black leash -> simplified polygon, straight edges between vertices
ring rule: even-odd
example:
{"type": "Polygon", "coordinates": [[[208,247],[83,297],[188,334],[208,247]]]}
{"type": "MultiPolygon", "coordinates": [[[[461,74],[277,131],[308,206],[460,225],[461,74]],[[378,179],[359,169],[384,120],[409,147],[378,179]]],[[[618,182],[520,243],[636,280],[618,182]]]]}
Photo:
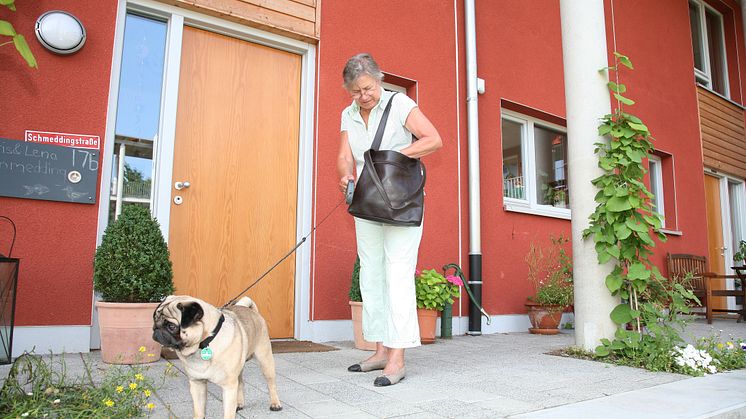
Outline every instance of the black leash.
{"type": "Polygon", "coordinates": [[[274,269],[298,249],[317,228],[321,226],[342,203],[346,201],[344,197],[338,204],[334,206],[324,218],[305,236],[284,256],[250,285],[241,292],[222,307],[220,308],[224,308],[234,303],[245,293],[253,287],[274,269]]]}

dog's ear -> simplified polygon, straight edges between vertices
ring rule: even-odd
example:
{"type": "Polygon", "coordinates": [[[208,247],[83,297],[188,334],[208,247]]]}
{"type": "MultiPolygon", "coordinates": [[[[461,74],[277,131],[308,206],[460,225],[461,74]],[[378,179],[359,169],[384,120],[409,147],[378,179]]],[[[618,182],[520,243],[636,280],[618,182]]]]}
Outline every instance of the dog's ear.
{"type": "Polygon", "coordinates": [[[204,312],[200,304],[196,302],[190,302],[188,303],[178,303],[177,308],[182,312],[181,319],[181,327],[183,328],[188,327],[198,321],[202,319],[204,312]]]}

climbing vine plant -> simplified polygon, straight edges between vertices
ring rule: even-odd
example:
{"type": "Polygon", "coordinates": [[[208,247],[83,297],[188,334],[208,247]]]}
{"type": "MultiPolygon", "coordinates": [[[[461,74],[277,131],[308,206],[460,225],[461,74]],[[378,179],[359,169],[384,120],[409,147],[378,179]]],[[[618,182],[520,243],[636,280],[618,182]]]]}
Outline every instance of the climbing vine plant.
{"type": "Polygon", "coordinates": [[[648,260],[655,245],[653,236],[664,242],[667,237],[661,232],[662,216],[654,211],[651,201],[652,195],[642,181],[647,171],[644,161],[653,150],[651,133],[641,119],[625,111],[625,107],[633,106],[635,102],[626,96],[627,86],[618,82],[620,71],[633,71],[633,65],[627,56],[615,52],[615,65],[601,70],[616,74],[617,82],[609,81],[607,85],[616,101],[616,107],[612,113],[604,116],[598,128],[599,135],[608,137],[609,142],[595,144],[602,175],[591,182],[599,189],[595,199],[597,206],[590,218],[590,225],[583,233],[584,238],[593,237],[599,263],[603,264],[612,260],[615,264],[613,271],[605,278],[605,283],[612,295],[621,297],[622,302],[612,310],[610,317],[619,327],[613,341],[602,339],[602,345],[596,348],[596,354],[603,357],[612,354],[630,358],[648,357],[670,351],[665,349],[681,341],[676,331],[670,326],[677,321],[676,314],[688,311],[686,300],[695,297],[680,284],[668,286],[658,269],[648,260]]]}
{"type": "MultiPolygon", "coordinates": [[[[11,44],[13,44],[21,56],[26,62],[29,67],[38,68],[37,63],[23,35],[17,33],[11,23],[5,20],[0,20],[0,47],[11,44]],[[7,41],[4,37],[7,37],[11,39],[7,41]]],[[[16,10],[14,2],[16,0],[0,0],[0,6],[6,6],[11,12],[16,10]]]]}

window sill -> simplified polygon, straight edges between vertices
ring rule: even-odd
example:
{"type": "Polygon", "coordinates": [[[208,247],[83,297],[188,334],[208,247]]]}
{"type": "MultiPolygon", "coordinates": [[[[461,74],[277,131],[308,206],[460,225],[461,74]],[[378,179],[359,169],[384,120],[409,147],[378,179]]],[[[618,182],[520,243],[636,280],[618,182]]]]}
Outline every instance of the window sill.
{"type": "Polygon", "coordinates": [[[569,208],[560,208],[543,205],[532,207],[525,203],[519,202],[508,202],[509,198],[505,198],[503,207],[505,211],[522,213],[541,216],[570,220],[571,218],[571,212],[569,208]]]}
{"type": "Polygon", "coordinates": [[[683,232],[678,230],[671,230],[663,228],[659,230],[667,235],[679,236],[683,236],[683,232]]]}

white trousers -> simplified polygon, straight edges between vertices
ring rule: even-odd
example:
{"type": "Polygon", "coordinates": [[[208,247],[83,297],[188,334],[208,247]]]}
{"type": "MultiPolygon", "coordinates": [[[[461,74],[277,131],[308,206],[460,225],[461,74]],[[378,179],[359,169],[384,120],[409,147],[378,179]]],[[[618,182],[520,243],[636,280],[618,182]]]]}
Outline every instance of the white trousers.
{"type": "Polygon", "coordinates": [[[410,227],[394,226],[355,218],[357,248],[360,259],[360,288],[363,301],[363,315],[362,322],[364,339],[371,342],[382,342],[387,348],[408,348],[420,346],[420,339],[416,308],[414,277],[423,227],[410,227]]]}

